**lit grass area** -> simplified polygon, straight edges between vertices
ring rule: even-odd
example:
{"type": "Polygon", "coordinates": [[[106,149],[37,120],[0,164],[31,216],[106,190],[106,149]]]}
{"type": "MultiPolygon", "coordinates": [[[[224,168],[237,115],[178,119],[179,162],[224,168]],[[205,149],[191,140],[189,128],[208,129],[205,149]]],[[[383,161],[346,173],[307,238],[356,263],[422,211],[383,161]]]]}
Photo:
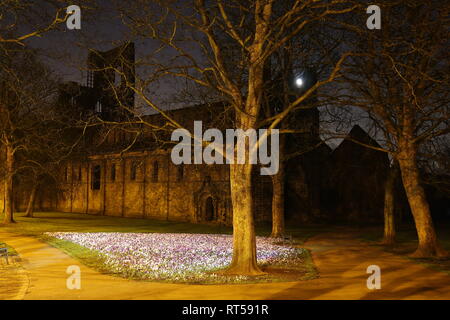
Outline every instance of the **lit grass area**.
{"type": "MultiPolygon", "coordinates": [[[[403,226],[397,229],[397,236],[396,238],[397,242],[394,246],[385,248],[385,251],[399,255],[422,264],[432,269],[444,272],[450,275],[450,258],[438,259],[420,259],[407,257],[417,248],[418,241],[417,234],[414,226],[403,226]]],[[[443,248],[450,252],[450,225],[443,224],[439,224],[436,229],[439,242],[443,248]]],[[[380,243],[382,239],[383,230],[380,226],[379,228],[371,228],[364,231],[361,236],[362,239],[371,243],[380,243]]]]}
{"type": "Polygon", "coordinates": [[[224,275],[221,271],[228,266],[231,261],[232,251],[232,235],[214,234],[126,233],[71,233],[49,233],[44,235],[50,243],[82,261],[86,265],[93,267],[102,272],[130,279],[178,283],[214,284],[225,283],[249,283],[305,280],[315,278],[317,273],[308,251],[302,248],[285,245],[275,244],[272,239],[257,236],[257,252],[259,265],[267,274],[254,277],[224,275]]]}
{"type": "MultiPolygon", "coordinates": [[[[96,215],[72,213],[50,212],[36,212],[34,218],[24,217],[24,213],[16,213],[14,216],[17,223],[9,225],[3,225],[0,223],[0,229],[9,232],[32,236],[39,236],[46,232],[127,232],[144,233],[148,232],[165,233],[197,233],[232,234],[232,227],[210,224],[197,224],[182,222],[166,221],[149,219],[129,218],[96,215]]],[[[297,244],[301,244],[311,237],[330,228],[323,226],[301,226],[289,224],[286,227],[286,234],[291,235],[297,244]]],[[[256,234],[260,236],[269,236],[271,231],[270,224],[256,225],[256,234]]],[[[4,219],[0,213],[0,222],[4,219]]]]}
{"type": "MultiPolygon", "coordinates": [[[[105,264],[105,256],[97,250],[93,250],[73,242],[45,235],[45,233],[60,232],[101,233],[167,233],[232,235],[232,228],[223,226],[145,219],[115,217],[83,214],[50,212],[37,212],[34,218],[23,217],[23,213],[14,214],[17,223],[9,225],[0,225],[0,232],[3,230],[8,232],[36,237],[63,251],[84,264],[103,273],[134,279],[146,279],[138,272],[126,272],[114,270],[109,266],[105,264]]],[[[177,282],[198,283],[244,283],[305,280],[317,277],[317,273],[309,251],[303,249],[296,260],[283,266],[263,265],[268,275],[258,277],[244,278],[217,275],[213,276],[209,275],[203,270],[194,274],[190,278],[182,279],[154,278],[150,280],[177,282]]],[[[288,226],[285,233],[292,236],[296,246],[303,244],[308,238],[321,232],[326,228],[312,226],[304,227],[288,226]]],[[[258,225],[255,230],[258,236],[267,237],[270,233],[270,225],[258,225]]]]}
{"type": "MultiPolygon", "coordinates": [[[[144,232],[152,232],[193,233],[219,233],[230,234],[232,229],[224,226],[196,224],[180,222],[165,221],[146,219],[116,217],[73,213],[49,212],[36,212],[34,218],[24,217],[24,213],[16,213],[14,217],[17,223],[6,225],[0,225],[0,229],[8,232],[19,233],[24,235],[37,236],[41,235],[46,232],[144,232]]],[[[1,214],[0,216],[0,221],[4,219],[1,214]]]]}

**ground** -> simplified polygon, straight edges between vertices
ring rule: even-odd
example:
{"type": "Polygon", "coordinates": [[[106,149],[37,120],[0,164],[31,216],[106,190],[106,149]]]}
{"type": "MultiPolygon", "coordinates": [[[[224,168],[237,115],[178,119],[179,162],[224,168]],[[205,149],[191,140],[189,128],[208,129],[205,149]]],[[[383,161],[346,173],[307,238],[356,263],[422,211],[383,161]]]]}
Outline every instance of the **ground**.
{"type": "MultiPolygon", "coordinates": [[[[450,275],[445,272],[435,270],[423,264],[387,250],[364,238],[366,231],[344,227],[333,228],[333,231],[324,229],[308,229],[303,234],[314,235],[301,245],[309,249],[319,274],[319,278],[307,281],[229,285],[212,285],[172,284],[130,280],[103,274],[73,258],[62,251],[37,238],[32,234],[40,228],[36,221],[32,232],[19,217],[19,223],[11,227],[0,227],[0,239],[15,249],[21,257],[20,269],[24,271],[7,273],[14,279],[14,286],[0,292],[0,299],[450,299],[450,275]],[[67,266],[78,265],[81,269],[81,290],[69,290],[66,286],[67,276],[66,272],[67,266]],[[381,269],[381,290],[369,290],[365,284],[369,275],[365,272],[370,265],[378,265],[381,269]],[[10,232],[16,227],[19,232],[10,232]]],[[[55,228],[69,231],[67,216],[61,215],[59,220],[64,220],[59,227],[56,218],[46,227],[47,231],[56,231],[55,228]]],[[[103,231],[115,229],[125,221],[113,222],[106,218],[103,227],[97,227],[103,231]]],[[[130,230],[143,229],[146,222],[134,219],[134,227],[127,226],[130,230]]],[[[175,224],[182,233],[189,227],[182,224],[175,224]]],[[[196,232],[203,228],[208,230],[209,226],[198,226],[196,232]]],[[[160,232],[163,231],[159,221],[158,223],[160,232]]]]}

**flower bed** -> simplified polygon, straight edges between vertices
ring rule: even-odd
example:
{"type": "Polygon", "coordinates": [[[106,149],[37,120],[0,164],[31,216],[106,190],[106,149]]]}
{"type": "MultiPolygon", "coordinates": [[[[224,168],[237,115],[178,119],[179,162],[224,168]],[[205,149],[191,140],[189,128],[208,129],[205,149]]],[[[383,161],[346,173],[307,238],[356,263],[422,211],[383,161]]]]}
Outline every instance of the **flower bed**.
{"type": "MultiPolygon", "coordinates": [[[[48,236],[75,243],[96,252],[104,259],[104,263],[109,271],[128,277],[152,280],[165,280],[178,282],[213,281],[219,277],[213,271],[225,268],[230,264],[232,256],[232,236],[228,235],[208,234],[175,234],[153,233],[91,233],[58,232],[45,234],[48,236]]],[[[257,237],[257,256],[258,262],[261,266],[280,267],[294,266],[302,264],[304,256],[304,249],[278,245],[269,238],[257,237]]],[[[236,278],[230,282],[241,280],[246,277],[236,278]]]]}

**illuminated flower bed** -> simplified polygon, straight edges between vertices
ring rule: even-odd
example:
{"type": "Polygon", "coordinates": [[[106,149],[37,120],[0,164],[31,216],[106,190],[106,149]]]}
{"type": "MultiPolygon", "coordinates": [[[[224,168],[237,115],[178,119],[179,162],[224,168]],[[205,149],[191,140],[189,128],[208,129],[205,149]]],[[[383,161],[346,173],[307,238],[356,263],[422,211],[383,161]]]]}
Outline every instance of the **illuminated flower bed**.
{"type": "MultiPolygon", "coordinates": [[[[148,233],[90,233],[58,232],[45,235],[72,242],[99,253],[104,260],[104,264],[112,272],[131,277],[154,280],[187,281],[196,281],[213,280],[219,275],[209,272],[224,268],[230,264],[232,255],[232,236],[228,235],[208,234],[170,234],[148,233]]],[[[282,266],[302,264],[303,249],[274,244],[270,238],[257,237],[257,256],[259,265],[282,266]]]]}

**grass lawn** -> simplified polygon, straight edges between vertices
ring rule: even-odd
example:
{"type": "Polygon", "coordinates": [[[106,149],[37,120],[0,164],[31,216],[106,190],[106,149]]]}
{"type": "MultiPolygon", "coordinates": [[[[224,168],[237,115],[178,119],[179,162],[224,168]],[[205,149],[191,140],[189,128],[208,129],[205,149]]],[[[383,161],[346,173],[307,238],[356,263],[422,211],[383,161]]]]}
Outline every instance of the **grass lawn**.
{"type": "MultiPolygon", "coordinates": [[[[0,229],[9,232],[32,236],[39,236],[46,232],[130,232],[143,233],[147,232],[170,233],[203,233],[226,234],[232,234],[232,228],[224,226],[167,221],[144,219],[115,217],[72,213],[50,212],[37,212],[34,218],[24,217],[24,213],[16,213],[14,216],[17,223],[10,225],[0,225],[0,229]]],[[[304,226],[300,227],[292,226],[286,228],[286,234],[292,235],[297,244],[301,244],[311,237],[323,231],[327,227],[319,226],[304,226]]],[[[256,227],[256,234],[260,236],[269,236],[271,231],[270,225],[260,225],[256,227]]],[[[0,222],[4,216],[0,213],[0,222]]]]}
{"type": "MultiPolygon", "coordinates": [[[[392,247],[387,247],[384,249],[388,252],[404,256],[404,257],[417,262],[423,264],[432,269],[444,272],[450,275],[450,258],[440,259],[417,259],[408,257],[417,247],[418,243],[417,234],[414,226],[403,226],[397,229],[397,238],[396,236],[397,243],[392,247]]],[[[441,225],[437,227],[437,233],[439,241],[442,247],[450,252],[450,225],[441,225]]],[[[378,243],[382,240],[383,230],[382,228],[371,228],[363,233],[362,238],[364,240],[373,243],[378,243]]]]}
{"type": "MultiPolygon", "coordinates": [[[[71,213],[49,212],[37,212],[34,218],[24,217],[24,213],[16,213],[14,217],[17,223],[9,225],[0,225],[0,229],[9,232],[32,236],[39,236],[46,232],[137,232],[141,233],[150,232],[158,232],[162,233],[166,232],[177,233],[221,233],[230,234],[233,230],[227,227],[195,224],[144,219],[127,218],[71,213]]],[[[0,221],[4,219],[0,214],[0,221]]]]}
{"type": "MultiPolygon", "coordinates": [[[[132,233],[180,233],[203,234],[232,234],[232,227],[214,225],[194,224],[182,222],[163,221],[146,219],[126,218],[69,213],[49,212],[37,212],[34,218],[23,217],[23,213],[14,214],[17,223],[9,225],[0,225],[0,230],[30,236],[36,237],[65,252],[72,257],[80,261],[84,264],[103,273],[122,276],[133,279],[140,279],[139,276],[115,272],[105,265],[105,257],[98,251],[89,249],[84,246],[63,239],[59,239],[43,234],[49,232],[69,232],[92,233],[109,232],[132,233]]],[[[250,279],[239,279],[238,283],[247,282],[257,282],[290,281],[304,279],[312,279],[318,275],[308,250],[303,250],[301,265],[291,265],[284,269],[267,268],[268,276],[250,279]]],[[[322,231],[323,227],[305,227],[299,228],[291,227],[286,230],[287,234],[292,235],[296,245],[301,245],[310,237],[322,231]]],[[[270,225],[263,225],[256,228],[257,236],[270,236],[270,225]]],[[[229,283],[238,282],[229,277],[217,277],[214,283],[229,283]]]]}

